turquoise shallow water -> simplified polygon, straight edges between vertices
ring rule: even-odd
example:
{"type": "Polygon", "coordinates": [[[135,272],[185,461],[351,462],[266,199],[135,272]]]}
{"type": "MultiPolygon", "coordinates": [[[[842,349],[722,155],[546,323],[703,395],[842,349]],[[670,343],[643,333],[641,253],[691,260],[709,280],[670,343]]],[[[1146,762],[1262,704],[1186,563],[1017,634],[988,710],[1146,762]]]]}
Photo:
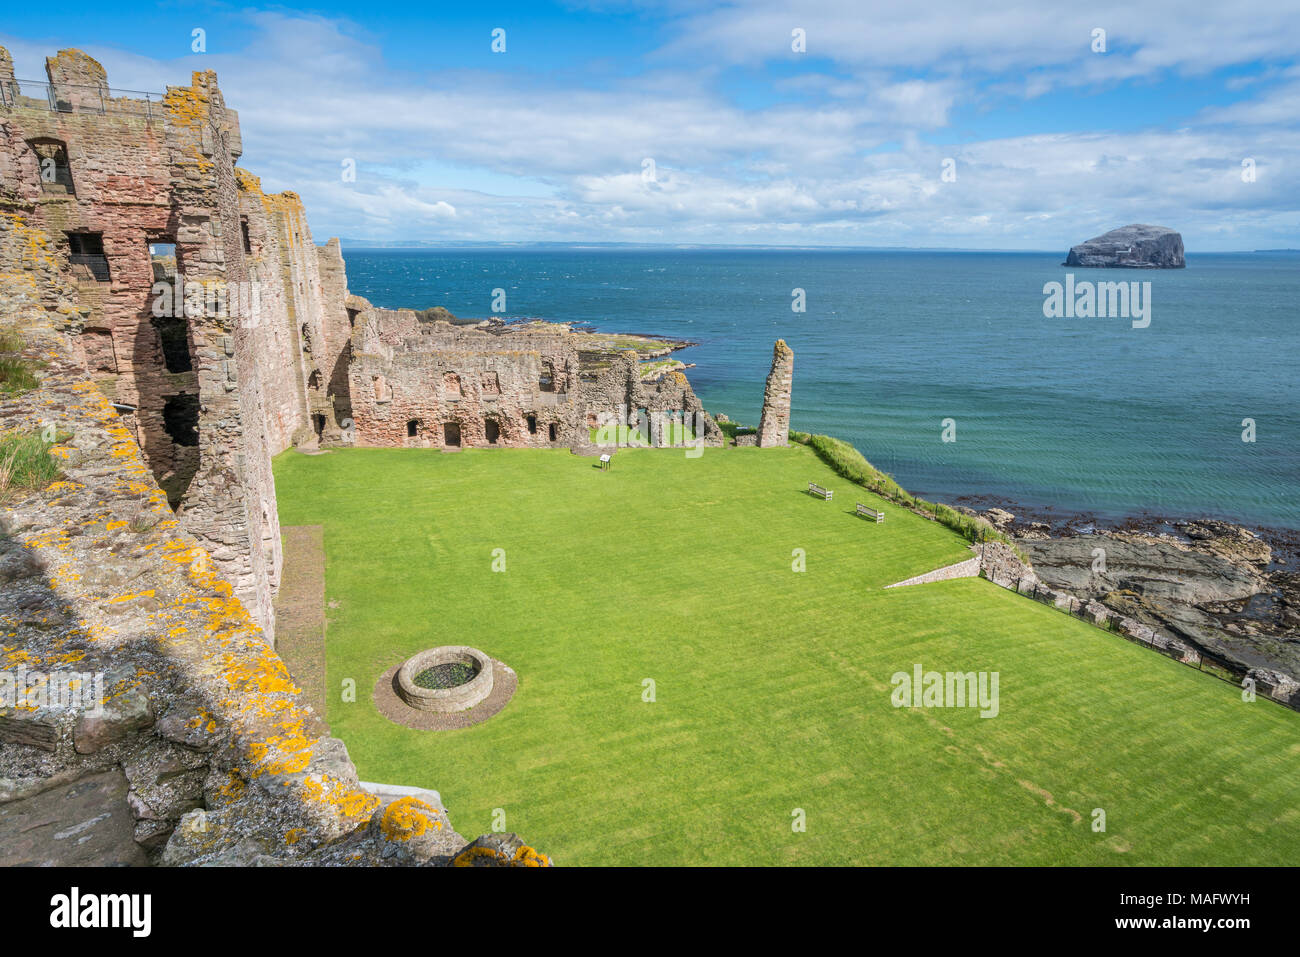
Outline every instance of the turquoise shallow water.
{"type": "Polygon", "coordinates": [[[844,437],[912,491],[948,502],[969,495],[1112,520],[1144,512],[1176,517],[1207,516],[1300,530],[1300,256],[1285,254],[1190,254],[1187,269],[1175,271],[1065,269],[1062,254],[836,251],[832,250],[498,249],[345,250],[350,288],[378,305],[421,308],[440,304],[463,316],[489,316],[494,287],[506,290],[506,316],[586,322],[603,329],[680,336],[700,343],[677,357],[696,364],[689,376],[708,409],[756,426],[773,340],[784,337],[796,352],[792,427],[844,437]],[[1063,282],[1068,271],[1077,281],[1151,281],[1151,325],[1135,330],[1128,319],[1051,319],[1043,317],[1044,283],[1063,282]],[[791,312],[793,288],[805,289],[807,312],[791,312]],[[956,442],[940,440],[945,418],[956,422],[956,442]],[[1241,441],[1245,418],[1255,420],[1256,442],[1241,441]]]}

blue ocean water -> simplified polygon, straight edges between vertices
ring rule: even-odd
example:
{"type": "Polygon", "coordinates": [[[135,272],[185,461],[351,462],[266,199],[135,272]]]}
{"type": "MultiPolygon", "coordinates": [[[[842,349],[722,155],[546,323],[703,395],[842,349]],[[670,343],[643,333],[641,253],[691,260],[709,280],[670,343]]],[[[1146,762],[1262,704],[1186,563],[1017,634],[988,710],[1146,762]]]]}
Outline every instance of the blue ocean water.
{"type": "Polygon", "coordinates": [[[845,438],[916,494],[951,502],[969,496],[1113,520],[1142,513],[1177,518],[1206,516],[1300,530],[1300,255],[1280,253],[1190,255],[1185,271],[1065,269],[1062,254],[747,249],[537,248],[383,250],[345,249],[350,290],[389,308],[445,306],[458,316],[490,316],[493,289],[506,290],[506,316],[584,322],[605,330],[663,334],[700,343],[676,356],[695,365],[689,376],[708,409],[756,426],[774,339],[785,338],[795,352],[792,428],[845,438]],[[1070,271],[1077,281],[1151,282],[1151,325],[1135,329],[1127,318],[1045,318],[1043,284],[1064,281],[1070,271]],[[807,312],[792,312],[792,289],[804,289],[807,312]],[[944,419],[955,422],[955,441],[942,441],[944,419]],[[1246,418],[1254,421],[1255,442],[1242,441],[1246,418]]]}

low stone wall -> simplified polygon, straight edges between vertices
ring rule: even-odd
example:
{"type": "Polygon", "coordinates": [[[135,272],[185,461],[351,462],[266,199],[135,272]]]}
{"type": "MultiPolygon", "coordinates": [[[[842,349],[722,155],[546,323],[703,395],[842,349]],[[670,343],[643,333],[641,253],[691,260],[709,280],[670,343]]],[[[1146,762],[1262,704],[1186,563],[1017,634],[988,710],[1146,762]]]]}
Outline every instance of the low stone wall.
{"type": "Polygon", "coordinates": [[[980,573],[981,565],[979,555],[969,559],[933,570],[884,587],[889,588],[894,588],[968,577],[977,577],[980,573]]]}
{"type": "Polygon", "coordinates": [[[398,671],[397,682],[400,697],[410,706],[418,710],[441,712],[458,712],[472,708],[490,695],[493,688],[493,662],[489,656],[469,646],[441,646],[418,654],[407,660],[398,671]],[[473,678],[463,684],[448,688],[424,688],[415,682],[421,671],[443,664],[462,664],[476,669],[473,678]]]}

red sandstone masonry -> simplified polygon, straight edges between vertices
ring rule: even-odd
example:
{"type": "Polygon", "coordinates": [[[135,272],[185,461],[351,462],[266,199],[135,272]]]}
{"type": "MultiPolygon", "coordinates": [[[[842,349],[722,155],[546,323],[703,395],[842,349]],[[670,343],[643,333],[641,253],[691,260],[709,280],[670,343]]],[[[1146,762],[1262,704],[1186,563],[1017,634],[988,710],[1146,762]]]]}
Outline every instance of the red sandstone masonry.
{"type": "Polygon", "coordinates": [[[84,267],[79,276],[80,301],[89,308],[84,330],[73,342],[74,357],[86,363],[99,391],[118,405],[153,474],[170,489],[183,522],[205,545],[269,635],[274,625],[270,601],[279,577],[281,558],[270,457],[295,442],[313,440],[312,416],[324,414],[337,434],[329,378],[346,346],[345,281],[335,243],[328,286],[299,199],[293,194],[265,196],[256,180],[233,166],[242,149],[236,113],[226,108],[213,73],[195,73],[192,86],[170,88],[164,100],[150,104],[109,98],[118,109],[100,113],[100,91],[108,87],[102,67],[80,51],[64,51],[47,61],[49,79],[72,112],[52,112],[44,99],[18,97],[7,52],[0,51],[0,84],[7,84],[0,114],[0,207],[22,213],[63,246],[66,233],[101,233],[110,278],[100,282],[84,267]],[[169,371],[154,314],[154,269],[148,243],[174,243],[182,276],[234,301],[241,283],[255,283],[262,303],[254,316],[233,317],[208,309],[184,323],[191,371],[169,371]],[[164,411],[178,401],[196,403],[197,446],[169,435],[164,411]],[[42,182],[40,162],[64,149],[71,187],[42,182]],[[251,250],[243,250],[245,222],[251,250]]]}
{"type": "Polygon", "coordinates": [[[633,351],[615,356],[601,373],[584,375],[576,337],[557,326],[478,327],[422,320],[411,310],[379,310],[355,295],[348,300],[348,313],[354,317],[349,364],[351,414],[355,422],[355,443],[368,446],[465,447],[565,447],[586,452],[592,448],[588,431],[609,416],[634,425],[639,410],[699,415],[704,423],[706,445],[721,445],[721,433],[680,371],[649,382],[642,379],[639,359],[633,351]],[[450,433],[459,441],[447,442],[450,433]]]}
{"type": "MultiPolygon", "coordinates": [[[[0,670],[97,672],[105,676],[106,705],[102,717],[33,705],[0,710],[0,802],[24,798],[110,770],[125,777],[136,842],[162,863],[378,865],[477,862],[480,855],[453,830],[436,794],[384,791],[360,786],[346,750],[314,712],[211,557],[172,514],[132,435],[73,354],[83,319],[64,255],[21,215],[0,211],[0,317],[25,340],[25,356],[43,361],[39,388],[0,402],[0,429],[5,434],[35,432],[53,414],[67,439],[55,448],[64,475],[60,482],[9,500],[0,522],[0,563],[7,582],[0,599],[0,670]]],[[[545,865],[550,861],[508,835],[513,854],[494,863],[545,865]]]]}
{"type": "MultiPolygon", "coordinates": [[[[158,723],[162,736],[135,736],[138,720],[84,747],[75,714],[49,715],[22,709],[6,716],[9,731],[26,723],[55,722],[50,756],[34,762],[26,745],[0,742],[0,775],[36,772],[27,788],[39,790],[42,779],[66,779],[118,762],[130,771],[141,762],[179,762],[176,780],[207,791],[210,847],[194,854],[214,852],[241,834],[274,844],[295,826],[312,836],[302,849],[342,837],[367,821],[379,801],[359,789],[350,765],[319,719],[297,700],[300,692],[202,546],[182,529],[145,464],[133,437],[71,353],[79,319],[66,291],[57,292],[59,256],[39,233],[12,214],[0,214],[0,303],[7,323],[21,331],[31,354],[46,362],[40,389],[0,405],[5,433],[34,431],[51,412],[71,438],[58,450],[65,478],[7,504],[3,532],[23,550],[22,571],[0,599],[0,612],[9,635],[0,646],[0,668],[24,667],[50,672],[69,667],[107,673],[110,716],[121,701],[144,700],[143,725],[158,723]],[[188,746],[178,748],[165,735],[186,739],[188,746]]],[[[183,807],[168,792],[139,792],[137,839],[147,847],[166,839],[183,807]]]]}

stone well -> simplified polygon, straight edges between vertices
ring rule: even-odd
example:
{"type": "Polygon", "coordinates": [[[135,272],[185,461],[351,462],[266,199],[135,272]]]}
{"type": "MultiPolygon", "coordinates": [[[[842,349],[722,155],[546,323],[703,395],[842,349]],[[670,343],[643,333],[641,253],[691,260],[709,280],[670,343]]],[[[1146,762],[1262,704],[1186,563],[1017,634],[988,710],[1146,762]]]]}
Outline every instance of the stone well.
{"type": "Polygon", "coordinates": [[[397,689],[400,696],[408,705],[419,710],[441,712],[458,712],[471,708],[489,696],[493,687],[493,663],[491,658],[483,652],[468,646],[443,646],[418,653],[403,664],[397,673],[397,689]],[[447,688],[425,688],[416,684],[416,676],[428,669],[445,664],[462,664],[475,669],[477,673],[466,683],[447,688]]]}

